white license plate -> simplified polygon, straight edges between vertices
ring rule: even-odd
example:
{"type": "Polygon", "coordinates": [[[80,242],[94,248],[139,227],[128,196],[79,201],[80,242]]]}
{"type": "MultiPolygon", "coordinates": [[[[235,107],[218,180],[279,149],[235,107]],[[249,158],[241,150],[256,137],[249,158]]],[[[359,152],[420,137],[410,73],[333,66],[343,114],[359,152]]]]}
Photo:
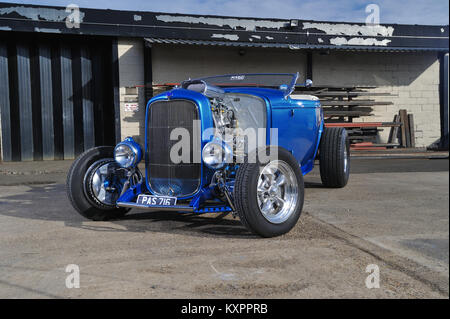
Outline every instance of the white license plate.
{"type": "Polygon", "coordinates": [[[151,207],[154,206],[175,206],[176,204],[177,198],[175,197],[163,196],[143,195],[139,195],[136,203],[139,204],[151,207]]]}

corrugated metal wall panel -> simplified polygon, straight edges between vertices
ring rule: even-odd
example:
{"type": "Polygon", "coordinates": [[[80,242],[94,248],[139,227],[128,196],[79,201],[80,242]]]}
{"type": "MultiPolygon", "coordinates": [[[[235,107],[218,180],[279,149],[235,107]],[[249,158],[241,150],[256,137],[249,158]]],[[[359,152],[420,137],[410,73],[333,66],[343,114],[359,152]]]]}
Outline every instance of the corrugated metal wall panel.
{"type": "Polygon", "coordinates": [[[25,161],[34,159],[33,154],[34,149],[33,140],[32,115],[31,85],[30,78],[30,70],[29,47],[25,44],[20,43],[17,46],[18,91],[19,103],[20,129],[21,143],[21,159],[25,161]]]}
{"type": "Polygon", "coordinates": [[[67,45],[62,45],[61,50],[61,63],[62,97],[63,120],[64,142],[64,159],[71,159],[75,157],[74,144],[74,130],[73,107],[73,93],[72,72],[71,49],[67,45]]]}
{"type": "Polygon", "coordinates": [[[2,139],[0,150],[1,159],[5,161],[68,159],[72,159],[84,151],[94,146],[115,144],[116,111],[112,104],[116,88],[113,84],[113,73],[118,71],[112,62],[113,41],[109,39],[66,39],[60,36],[52,36],[41,39],[31,36],[0,33],[0,106],[2,139]]]}
{"type": "Polygon", "coordinates": [[[51,56],[51,49],[47,46],[40,46],[39,51],[40,73],[41,108],[42,120],[42,137],[43,159],[54,159],[54,135],[53,122],[52,79],[51,56]]]}
{"type": "Polygon", "coordinates": [[[2,157],[4,161],[11,161],[11,127],[10,114],[9,91],[8,62],[8,56],[6,44],[0,43],[0,107],[1,129],[1,144],[2,157]]]}
{"type": "Polygon", "coordinates": [[[17,49],[15,41],[8,41],[7,45],[8,55],[8,68],[9,86],[9,90],[10,118],[11,122],[10,126],[11,130],[11,161],[21,161],[21,141],[20,130],[19,99],[18,78],[17,55],[17,49]]]}
{"type": "Polygon", "coordinates": [[[39,44],[29,46],[30,58],[30,81],[32,105],[32,118],[33,140],[33,160],[43,160],[43,147],[42,142],[43,138],[42,125],[42,116],[41,85],[41,80],[40,76],[41,72],[40,67],[40,61],[39,44]]]}
{"type": "Polygon", "coordinates": [[[441,92],[441,139],[440,148],[448,150],[449,148],[449,55],[447,52],[441,59],[441,83],[442,87],[441,92]]]}
{"type": "MultiPolygon", "coordinates": [[[[91,50],[92,72],[92,87],[97,88],[93,92],[94,112],[94,123],[105,122],[104,109],[106,106],[104,102],[104,93],[103,95],[105,80],[105,67],[102,61],[103,58],[97,50],[91,50]]],[[[94,125],[95,144],[100,144],[104,142],[105,138],[105,133],[102,127],[98,125],[94,125]]]]}
{"type": "Polygon", "coordinates": [[[83,121],[84,143],[85,149],[89,149],[95,145],[94,120],[94,114],[92,96],[92,66],[88,50],[85,48],[81,48],[81,69],[82,91],[83,117],[83,121]]]}
{"type": "Polygon", "coordinates": [[[53,41],[51,46],[52,76],[52,85],[53,117],[54,143],[54,159],[59,160],[64,159],[64,148],[63,129],[62,94],[62,89],[61,66],[61,62],[60,41],[53,41]]]}

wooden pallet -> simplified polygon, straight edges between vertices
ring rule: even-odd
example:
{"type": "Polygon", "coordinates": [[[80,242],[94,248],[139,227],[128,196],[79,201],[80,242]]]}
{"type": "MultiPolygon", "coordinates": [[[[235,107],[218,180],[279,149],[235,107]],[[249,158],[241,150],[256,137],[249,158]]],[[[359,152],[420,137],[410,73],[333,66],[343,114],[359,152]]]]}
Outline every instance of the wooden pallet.
{"type": "Polygon", "coordinates": [[[415,148],[415,136],[414,119],[413,114],[408,114],[407,110],[403,109],[398,111],[400,112],[394,116],[394,123],[398,123],[399,125],[391,128],[388,140],[388,143],[393,143],[397,140],[401,147],[410,148],[415,148]]]}
{"type": "MultiPolygon", "coordinates": [[[[373,116],[374,107],[393,105],[392,101],[377,101],[376,97],[396,96],[386,92],[370,92],[376,87],[362,87],[352,86],[350,87],[323,87],[313,88],[307,93],[319,97],[324,111],[325,125],[328,127],[345,127],[348,132],[350,143],[353,144],[352,148],[364,147],[364,149],[396,148],[404,144],[392,140],[387,143],[381,145],[378,141],[378,133],[385,128],[390,128],[395,131],[401,130],[405,121],[400,121],[396,119],[392,122],[354,122],[356,118],[373,116]]],[[[405,141],[405,145],[412,145],[412,140],[410,136],[409,139],[405,141]]],[[[403,127],[409,127],[408,125],[404,125],[403,127]]],[[[406,133],[401,136],[406,136],[406,133]]]]}

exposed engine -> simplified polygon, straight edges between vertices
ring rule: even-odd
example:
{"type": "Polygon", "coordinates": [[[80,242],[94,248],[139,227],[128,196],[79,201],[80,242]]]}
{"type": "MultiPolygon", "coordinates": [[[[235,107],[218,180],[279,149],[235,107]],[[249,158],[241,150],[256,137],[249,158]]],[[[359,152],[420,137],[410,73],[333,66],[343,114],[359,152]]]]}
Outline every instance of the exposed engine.
{"type": "Polygon", "coordinates": [[[227,93],[222,88],[208,84],[202,80],[190,80],[182,83],[182,87],[202,94],[209,98],[212,112],[215,129],[215,135],[221,139],[233,148],[233,155],[242,161],[244,155],[257,147],[257,141],[260,136],[265,143],[266,130],[266,104],[262,99],[248,94],[232,93],[227,93]],[[253,132],[248,136],[249,129],[253,132]],[[262,131],[257,130],[262,129],[262,131]]]}
{"type": "Polygon", "coordinates": [[[221,135],[224,135],[231,130],[237,127],[237,119],[236,121],[234,110],[230,107],[225,104],[220,100],[214,98],[211,101],[211,108],[213,116],[215,126],[221,135]]]}
{"type": "Polygon", "coordinates": [[[222,99],[214,98],[210,100],[211,104],[211,109],[216,130],[215,135],[219,137],[229,145],[233,147],[234,155],[237,156],[244,156],[244,148],[245,136],[241,133],[244,133],[240,130],[238,118],[236,116],[236,111],[231,103],[224,102],[228,99],[222,99]]]}

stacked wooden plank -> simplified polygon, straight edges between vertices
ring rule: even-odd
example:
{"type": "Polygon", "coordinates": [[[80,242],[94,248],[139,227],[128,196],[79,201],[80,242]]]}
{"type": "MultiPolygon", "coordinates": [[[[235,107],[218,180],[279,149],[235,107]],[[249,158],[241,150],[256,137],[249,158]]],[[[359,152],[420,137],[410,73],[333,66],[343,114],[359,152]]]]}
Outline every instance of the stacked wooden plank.
{"type": "Polygon", "coordinates": [[[398,126],[392,127],[388,139],[388,143],[393,143],[396,141],[399,146],[409,148],[415,148],[415,138],[414,119],[413,114],[408,114],[407,110],[401,109],[403,110],[399,110],[399,113],[395,115],[393,121],[398,124],[398,126]]]}
{"type": "Polygon", "coordinates": [[[364,89],[356,87],[335,88],[327,87],[325,88],[320,88],[310,93],[318,97],[319,97],[324,110],[324,114],[327,122],[344,122],[342,121],[351,122],[355,118],[363,116],[370,116],[374,106],[381,105],[391,105],[393,102],[376,101],[370,97],[379,96],[383,96],[390,95],[387,93],[376,93],[367,91],[367,88],[364,89]]]}
{"type": "Polygon", "coordinates": [[[387,127],[393,128],[397,128],[403,125],[399,122],[369,122],[339,123],[333,122],[335,123],[325,123],[325,127],[343,127],[347,130],[352,148],[357,149],[363,148],[366,149],[372,148],[373,149],[384,149],[396,147],[399,147],[401,144],[393,140],[386,143],[377,143],[377,135],[380,130],[387,127]]]}
{"type": "Polygon", "coordinates": [[[376,87],[331,87],[316,87],[310,90],[310,94],[317,96],[320,100],[323,107],[326,122],[353,122],[353,118],[364,117],[372,115],[373,107],[383,105],[392,105],[393,103],[389,101],[376,101],[373,97],[382,96],[391,96],[391,93],[376,92],[372,92],[369,90],[376,87]]]}
{"type": "MultiPolygon", "coordinates": [[[[402,125],[398,121],[390,122],[353,122],[355,118],[371,116],[375,106],[381,106],[392,105],[392,101],[377,101],[376,97],[393,96],[392,94],[381,92],[371,92],[375,87],[359,87],[355,86],[349,87],[316,87],[308,89],[308,93],[319,97],[323,108],[326,126],[345,127],[349,134],[350,142],[353,148],[375,149],[396,147],[402,145],[394,140],[387,143],[380,144],[378,141],[378,132],[387,127],[398,127],[402,125]]],[[[304,91],[306,88],[298,88],[299,91],[304,91]]]]}

